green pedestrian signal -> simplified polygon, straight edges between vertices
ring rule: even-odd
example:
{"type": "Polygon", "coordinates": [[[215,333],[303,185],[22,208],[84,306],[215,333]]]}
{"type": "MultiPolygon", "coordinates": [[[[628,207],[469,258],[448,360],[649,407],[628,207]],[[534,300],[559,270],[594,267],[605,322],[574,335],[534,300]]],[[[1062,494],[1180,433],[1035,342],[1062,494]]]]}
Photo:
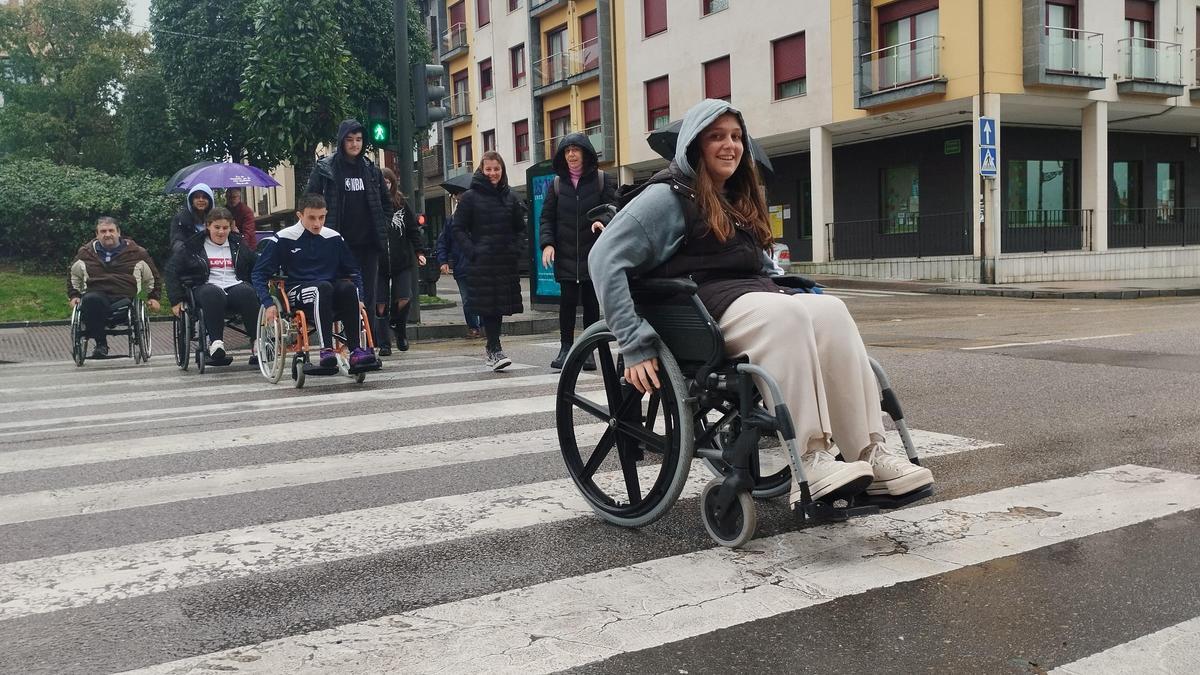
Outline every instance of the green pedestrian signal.
{"type": "Polygon", "coordinates": [[[371,144],[378,146],[384,146],[390,143],[391,137],[390,115],[387,101],[382,99],[368,101],[367,111],[368,121],[367,126],[371,144]]]}
{"type": "Polygon", "coordinates": [[[371,136],[373,141],[376,143],[386,143],[388,139],[388,130],[386,125],[381,122],[375,122],[372,126],[371,136]]]}

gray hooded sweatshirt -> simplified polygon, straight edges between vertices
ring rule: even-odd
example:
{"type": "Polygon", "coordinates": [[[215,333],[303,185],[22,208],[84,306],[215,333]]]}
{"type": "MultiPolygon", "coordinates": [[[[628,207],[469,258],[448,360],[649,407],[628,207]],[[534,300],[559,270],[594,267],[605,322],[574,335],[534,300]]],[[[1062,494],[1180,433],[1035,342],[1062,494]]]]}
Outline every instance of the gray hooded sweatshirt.
{"type": "MultiPolygon", "coordinates": [[[[614,334],[627,367],[657,356],[659,337],[647,321],[636,314],[628,283],[628,276],[640,276],[669,260],[684,243],[687,223],[679,198],[666,183],[649,186],[618,212],[596,242],[588,257],[589,268],[607,324],[614,334]]],[[[678,138],[674,162],[687,178],[695,178],[695,169],[687,159],[687,148],[708,125],[727,112],[735,114],[742,128],[745,147],[742,162],[753,161],[749,149],[749,139],[741,113],[724,100],[704,99],[685,114],[678,138]]],[[[774,270],[770,257],[763,253],[764,269],[774,270]]]]}

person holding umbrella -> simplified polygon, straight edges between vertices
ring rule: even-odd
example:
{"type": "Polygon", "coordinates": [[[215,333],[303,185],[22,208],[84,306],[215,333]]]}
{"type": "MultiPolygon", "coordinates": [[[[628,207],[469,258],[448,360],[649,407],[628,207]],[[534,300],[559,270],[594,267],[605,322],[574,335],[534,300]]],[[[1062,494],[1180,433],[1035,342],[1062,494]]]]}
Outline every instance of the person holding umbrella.
{"type": "MultiPolygon", "coordinates": [[[[561,287],[559,311],[560,351],[550,364],[552,369],[560,369],[573,343],[577,307],[582,301],[584,324],[589,325],[599,319],[599,306],[593,285],[588,273],[587,258],[594,242],[604,228],[602,222],[589,220],[585,214],[600,204],[617,204],[617,178],[598,169],[598,156],[586,135],[577,132],[566,135],[560,142],[553,160],[555,175],[552,188],[547,191],[541,216],[540,237],[543,267],[553,266],[555,278],[561,287]]],[[[583,366],[585,370],[595,370],[595,360],[590,355],[583,366]]]]}
{"type": "Polygon", "coordinates": [[[239,187],[232,187],[225,190],[226,207],[236,219],[236,226],[241,235],[243,242],[250,250],[255,250],[257,243],[256,222],[253,210],[244,202],[244,189],[239,187]]]}
{"type": "Polygon", "coordinates": [[[184,248],[186,242],[199,233],[205,231],[206,219],[209,212],[215,204],[213,192],[209,185],[202,182],[193,185],[187,192],[186,202],[179,212],[171,219],[170,230],[171,250],[173,254],[184,248]]]}

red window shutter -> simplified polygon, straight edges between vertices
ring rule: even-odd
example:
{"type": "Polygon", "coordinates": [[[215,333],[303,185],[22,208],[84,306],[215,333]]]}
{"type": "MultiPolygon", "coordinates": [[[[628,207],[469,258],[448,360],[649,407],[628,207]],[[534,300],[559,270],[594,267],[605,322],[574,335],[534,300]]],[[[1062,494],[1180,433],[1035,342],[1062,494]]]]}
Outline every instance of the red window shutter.
{"type": "Polygon", "coordinates": [[[601,112],[600,97],[594,97],[583,101],[583,108],[584,124],[585,128],[589,128],[597,126],[601,123],[601,112]]]}
{"type": "Polygon", "coordinates": [[[1127,19],[1140,21],[1153,22],[1154,20],[1155,3],[1151,0],[1125,0],[1125,18],[1127,19]]]}
{"type": "Polygon", "coordinates": [[[938,0],[900,0],[890,4],[882,6],[878,9],[877,19],[880,24],[890,23],[894,21],[938,8],[938,0]]]}
{"type": "Polygon", "coordinates": [[[648,109],[664,108],[669,106],[669,86],[668,77],[664,76],[645,83],[648,109]]]}
{"type": "Polygon", "coordinates": [[[706,98],[723,99],[731,97],[730,72],[730,57],[724,57],[704,64],[704,78],[705,94],[706,98]]]}
{"type": "Polygon", "coordinates": [[[643,14],[644,36],[648,37],[666,30],[667,26],[666,0],[643,0],[643,14]]]}
{"type": "Polygon", "coordinates": [[[598,30],[597,15],[595,10],[582,16],[579,21],[581,38],[581,43],[586,44],[590,41],[598,37],[598,30]]]}
{"type": "Polygon", "coordinates": [[[477,8],[477,25],[481,27],[490,23],[490,0],[477,0],[476,4],[477,8]]]}
{"type": "Polygon", "coordinates": [[[799,33],[794,35],[777,40],[772,43],[774,74],[774,84],[779,84],[801,78],[806,76],[805,33],[799,33]]]}
{"type": "Polygon", "coordinates": [[[449,21],[451,29],[456,25],[465,23],[465,0],[463,1],[451,6],[449,9],[449,21]]]}

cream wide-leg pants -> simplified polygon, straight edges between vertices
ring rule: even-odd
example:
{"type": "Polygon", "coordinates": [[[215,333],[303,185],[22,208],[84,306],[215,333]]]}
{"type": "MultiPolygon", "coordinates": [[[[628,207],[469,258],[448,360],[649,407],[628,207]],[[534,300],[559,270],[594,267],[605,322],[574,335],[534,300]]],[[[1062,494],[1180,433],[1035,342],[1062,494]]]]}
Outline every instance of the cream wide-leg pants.
{"type": "MultiPolygon", "coordinates": [[[[718,323],[724,337],[726,353],[734,357],[747,356],[751,363],[763,368],[775,377],[792,416],[798,442],[804,451],[831,448],[834,440],[846,461],[856,461],[865,448],[884,441],[879,388],[858,330],[843,301],[830,295],[751,292],[732,302],[718,323]]],[[[757,383],[769,409],[775,405],[767,388],[757,383]]]]}

